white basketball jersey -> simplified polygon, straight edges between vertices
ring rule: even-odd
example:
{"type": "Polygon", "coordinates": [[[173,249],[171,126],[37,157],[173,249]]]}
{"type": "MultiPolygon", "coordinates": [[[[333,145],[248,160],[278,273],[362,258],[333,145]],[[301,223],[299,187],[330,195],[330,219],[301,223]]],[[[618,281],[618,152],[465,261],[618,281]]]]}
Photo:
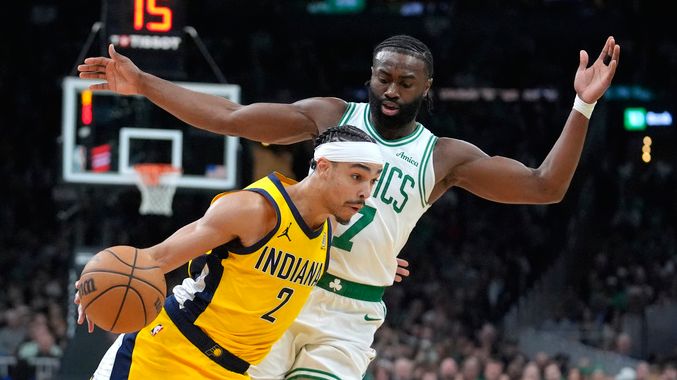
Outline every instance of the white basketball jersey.
{"type": "Polygon", "coordinates": [[[432,133],[419,123],[410,135],[396,140],[386,140],[379,135],[369,119],[369,103],[349,103],[339,125],[352,125],[364,131],[377,141],[385,160],[383,171],[364,207],[353,217],[348,225],[340,225],[335,229],[332,244],[331,260],[327,271],[334,275],[358,283],[377,286],[387,286],[393,283],[397,265],[396,258],[419,219],[429,207],[427,201],[435,183],[432,155],[437,139],[432,133]]]}

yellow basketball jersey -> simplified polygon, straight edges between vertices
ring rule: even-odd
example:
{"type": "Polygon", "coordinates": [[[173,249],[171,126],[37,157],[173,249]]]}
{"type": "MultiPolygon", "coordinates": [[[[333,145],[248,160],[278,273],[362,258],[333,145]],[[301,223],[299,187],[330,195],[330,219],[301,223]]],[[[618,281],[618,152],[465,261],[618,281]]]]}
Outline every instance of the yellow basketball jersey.
{"type": "MultiPolygon", "coordinates": [[[[252,364],[259,363],[299,313],[311,291],[325,270],[328,262],[331,234],[329,222],[325,222],[321,228],[313,230],[305,223],[286,191],[285,186],[296,183],[276,172],[246,187],[246,190],[256,192],[267,198],[276,210],[278,218],[276,227],[266,236],[253,246],[243,247],[237,242],[232,242],[213,250],[207,257],[207,267],[196,280],[197,289],[192,298],[184,300],[183,305],[195,318],[194,323],[216,342],[237,356],[252,364]]],[[[229,194],[220,194],[215,200],[229,194]]]]}

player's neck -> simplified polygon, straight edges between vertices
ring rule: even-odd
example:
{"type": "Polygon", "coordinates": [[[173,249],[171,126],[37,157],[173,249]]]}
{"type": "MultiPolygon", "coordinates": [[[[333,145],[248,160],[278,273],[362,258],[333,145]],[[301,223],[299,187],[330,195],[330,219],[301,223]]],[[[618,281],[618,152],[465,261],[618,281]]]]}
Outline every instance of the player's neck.
{"type": "Polygon", "coordinates": [[[323,205],[324,200],[320,196],[321,193],[309,185],[308,181],[304,180],[296,184],[288,187],[287,186],[286,190],[300,215],[308,226],[313,229],[317,229],[326,221],[329,216],[329,213],[325,211],[325,207],[323,205]]]}

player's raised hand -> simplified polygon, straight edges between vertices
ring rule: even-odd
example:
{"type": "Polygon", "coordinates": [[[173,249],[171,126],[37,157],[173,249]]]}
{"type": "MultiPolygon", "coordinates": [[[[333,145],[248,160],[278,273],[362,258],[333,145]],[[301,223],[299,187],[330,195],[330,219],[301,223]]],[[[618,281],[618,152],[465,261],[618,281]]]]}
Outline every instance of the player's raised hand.
{"type": "Polygon", "coordinates": [[[86,315],[84,311],[80,301],[79,288],[79,281],[75,281],[75,286],[78,290],[75,295],[74,299],[74,303],[78,306],[78,317],[77,324],[83,324],[86,318],[88,328],[88,332],[91,333],[94,331],[94,324],[86,315]]]}
{"type": "Polygon", "coordinates": [[[588,53],[584,50],[580,50],[580,61],[578,69],[575,76],[574,87],[577,94],[584,102],[591,104],[600,99],[610,85],[617,67],[620,53],[620,45],[616,45],[614,37],[609,36],[597,60],[588,68],[588,53]]]}
{"type": "Polygon", "coordinates": [[[143,72],[127,57],[115,51],[113,44],[110,44],[108,49],[110,58],[104,57],[91,57],[85,59],[84,64],[78,65],[79,77],[85,79],[99,79],[106,81],[103,83],[95,84],[90,86],[90,90],[107,90],[126,95],[138,94],[138,85],[139,79],[143,72]]]}

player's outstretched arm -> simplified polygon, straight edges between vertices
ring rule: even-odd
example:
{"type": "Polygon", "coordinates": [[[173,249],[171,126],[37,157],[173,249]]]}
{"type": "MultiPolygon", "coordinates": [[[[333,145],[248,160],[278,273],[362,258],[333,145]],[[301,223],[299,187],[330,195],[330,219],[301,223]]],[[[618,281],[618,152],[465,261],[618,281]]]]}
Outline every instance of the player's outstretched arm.
{"type": "MultiPolygon", "coordinates": [[[[246,191],[242,191],[219,199],[211,205],[202,218],[181,228],[164,241],[152,247],[138,250],[140,254],[149,255],[155,260],[165,273],[177,268],[191,259],[235,239],[239,239],[245,245],[250,245],[262,238],[276,225],[277,216],[271,204],[258,194],[246,191]]],[[[80,304],[79,290],[74,297],[74,302],[78,307],[78,324],[83,324],[86,320],[89,334],[94,331],[94,324],[89,319],[80,304]]],[[[79,289],[79,281],[75,281],[75,288],[79,289]]]]}
{"type": "Polygon", "coordinates": [[[443,180],[434,190],[430,201],[437,199],[447,188],[456,185],[484,198],[505,203],[543,204],[559,202],[564,196],[569,186],[580,158],[586,135],[591,107],[608,89],[617,68],[620,50],[613,37],[609,37],[596,61],[588,68],[588,55],[584,50],[579,53],[579,66],[575,76],[574,85],[578,99],[567,120],[560,136],[547,156],[538,168],[530,168],[515,160],[498,156],[490,157],[472,144],[452,139],[440,139],[435,151],[436,175],[443,180]]]}
{"type": "Polygon", "coordinates": [[[253,244],[262,238],[274,228],[277,220],[277,215],[271,204],[257,193],[246,191],[241,191],[220,198],[211,204],[203,217],[183,227],[159,244],[139,251],[140,254],[148,254],[155,260],[165,273],[175,269],[210,250],[237,239],[245,246],[253,244]]]}
{"type": "Polygon", "coordinates": [[[78,66],[80,78],[104,80],[104,82],[90,86],[92,90],[108,90],[125,95],[143,95],[154,103],[188,124],[206,130],[220,134],[244,137],[252,140],[279,144],[296,142],[310,139],[338,122],[346,107],[345,101],[335,98],[312,98],[289,104],[260,103],[244,106],[230,101],[222,97],[192,91],[142,71],[127,57],[116,52],[112,44],[108,47],[110,57],[93,57],[85,59],[84,64],[78,66]]]}

